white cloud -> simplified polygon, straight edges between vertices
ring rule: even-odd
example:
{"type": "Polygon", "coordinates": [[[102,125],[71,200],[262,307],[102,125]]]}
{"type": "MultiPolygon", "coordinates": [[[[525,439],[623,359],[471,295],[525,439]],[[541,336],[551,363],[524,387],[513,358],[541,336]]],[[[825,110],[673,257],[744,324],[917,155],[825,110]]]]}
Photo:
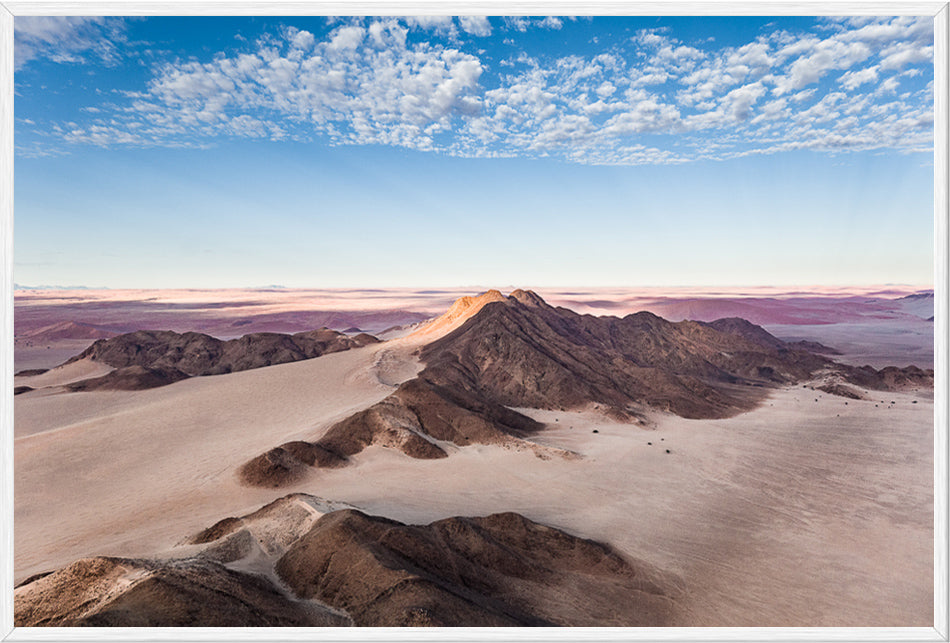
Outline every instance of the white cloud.
{"type": "Polygon", "coordinates": [[[598,86],[596,90],[597,95],[603,99],[608,97],[614,94],[618,88],[609,81],[605,81],[598,86]]]}
{"type": "Polygon", "coordinates": [[[838,79],[843,86],[851,92],[861,85],[867,83],[876,81],[878,77],[877,67],[873,66],[860,70],[851,72],[847,72],[838,79]]]}
{"type": "Polygon", "coordinates": [[[350,51],[355,50],[361,43],[365,34],[365,30],[361,27],[357,26],[345,26],[337,29],[331,36],[330,41],[326,48],[329,52],[350,51]]]}
{"type": "Polygon", "coordinates": [[[228,127],[231,132],[237,136],[258,138],[266,136],[268,132],[267,126],[264,122],[245,114],[231,119],[228,123],[228,127]]]}
{"type": "Polygon", "coordinates": [[[490,36],[492,30],[490,22],[488,18],[484,16],[458,16],[460,26],[464,32],[477,36],[482,37],[490,36]]]}
{"type": "Polygon", "coordinates": [[[923,44],[933,41],[933,25],[932,18],[919,16],[898,16],[891,19],[881,19],[869,17],[863,24],[850,21],[858,29],[849,29],[842,31],[839,37],[846,41],[860,41],[868,43],[880,44],[895,41],[908,41],[923,44]]]}
{"type": "Polygon", "coordinates": [[[836,38],[830,38],[814,44],[807,52],[792,63],[786,75],[775,79],[774,93],[779,95],[798,90],[821,79],[828,71],[839,69],[847,69],[856,63],[867,59],[872,53],[871,47],[861,42],[844,42],[836,38]]]}
{"type": "Polygon", "coordinates": [[[17,16],[14,20],[14,68],[18,70],[34,59],[45,58],[62,63],[80,63],[85,61],[86,56],[92,56],[101,61],[108,63],[116,62],[118,55],[115,44],[123,39],[123,22],[117,19],[98,17],[17,16]]]}
{"type": "Polygon", "coordinates": [[[539,17],[517,16],[504,16],[505,25],[509,28],[521,32],[525,32],[530,28],[537,28],[558,30],[562,28],[563,22],[560,18],[553,16],[539,17]]]}
{"type": "Polygon", "coordinates": [[[676,128],[680,121],[680,113],[674,106],[662,103],[651,97],[637,102],[626,111],[611,117],[605,124],[602,131],[603,135],[610,137],[651,132],[657,132],[668,131],[676,128]]]}
{"type": "Polygon", "coordinates": [[[838,118],[840,114],[837,110],[837,106],[846,98],[846,95],[840,92],[835,92],[827,95],[808,109],[798,112],[793,116],[793,120],[799,123],[815,124],[828,122],[838,118]]]}
{"type": "Polygon", "coordinates": [[[905,43],[902,43],[882,52],[883,59],[881,63],[881,68],[887,70],[898,70],[911,63],[932,62],[933,58],[934,50],[933,46],[917,46],[905,43]]]}
{"type": "Polygon", "coordinates": [[[219,58],[209,63],[192,62],[166,66],[150,85],[147,99],[137,102],[137,111],[151,113],[153,122],[159,113],[164,121],[208,133],[218,130],[241,136],[264,136],[274,132],[259,115],[267,115],[300,123],[311,122],[317,130],[343,142],[360,143],[373,142],[431,148],[433,134],[448,130],[454,118],[477,113],[481,102],[476,91],[483,66],[474,56],[437,46],[405,48],[404,32],[393,22],[373,22],[368,29],[353,25],[337,27],[312,53],[304,55],[298,46],[311,46],[308,38],[301,41],[300,33],[289,34],[284,52],[269,48],[231,58],[219,58]]]}
{"type": "Polygon", "coordinates": [[[899,85],[899,81],[897,77],[892,76],[886,79],[880,83],[878,90],[879,93],[895,93],[899,85]]]}
{"type": "Polygon", "coordinates": [[[764,73],[773,67],[777,62],[769,44],[763,41],[755,41],[734,49],[725,55],[725,60],[729,68],[738,71],[740,67],[745,70],[746,74],[758,75],[764,73]]]}
{"type": "Polygon", "coordinates": [[[298,49],[307,50],[313,47],[315,40],[313,34],[308,31],[299,31],[295,29],[291,29],[289,33],[291,45],[298,49]]]}
{"type": "MultiPolygon", "coordinates": [[[[913,20],[829,21],[820,36],[777,32],[737,46],[723,47],[679,41],[667,30],[640,31],[624,44],[587,55],[554,56],[516,50],[492,68],[483,51],[467,52],[460,32],[479,36],[491,33],[492,25],[485,17],[448,17],[340,19],[322,39],[292,27],[229,56],[221,52],[210,60],[175,62],[157,68],[145,91],[125,92],[122,104],[89,106],[82,124],[64,124],[52,134],[74,144],[201,145],[220,136],[261,139],[324,140],[334,144],[382,144],[468,156],[556,155],[571,162],[607,164],[671,163],[700,158],[717,159],[795,149],[922,149],[932,137],[932,89],[922,89],[928,72],[919,52],[928,49],[932,35],[913,20]],[[887,60],[896,73],[876,85],[887,60]]],[[[513,17],[505,20],[506,29],[557,28],[552,19],[513,17]]]]}
{"type": "Polygon", "coordinates": [[[402,18],[409,28],[428,31],[445,36],[450,35],[454,35],[456,32],[454,20],[451,16],[422,15],[420,16],[409,16],[402,18]]]}
{"type": "Polygon", "coordinates": [[[582,145],[589,140],[594,127],[590,120],[586,116],[569,114],[545,120],[541,125],[540,130],[529,149],[548,149],[568,144],[578,144],[582,145]]]}

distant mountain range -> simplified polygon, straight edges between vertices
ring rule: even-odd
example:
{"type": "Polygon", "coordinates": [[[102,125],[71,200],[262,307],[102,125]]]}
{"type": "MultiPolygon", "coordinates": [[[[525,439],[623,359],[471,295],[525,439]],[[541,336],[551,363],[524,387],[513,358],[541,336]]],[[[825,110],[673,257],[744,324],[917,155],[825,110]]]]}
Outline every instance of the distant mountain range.
{"type": "Polygon", "coordinates": [[[30,286],[16,283],[14,283],[14,290],[105,290],[108,288],[102,287],[74,286],[50,285],[30,286]]]}
{"type": "Polygon", "coordinates": [[[115,330],[104,326],[72,321],[63,321],[39,328],[28,330],[16,336],[16,338],[36,342],[52,341],[68,339],[104,339],[120,334],[115,330]]]}

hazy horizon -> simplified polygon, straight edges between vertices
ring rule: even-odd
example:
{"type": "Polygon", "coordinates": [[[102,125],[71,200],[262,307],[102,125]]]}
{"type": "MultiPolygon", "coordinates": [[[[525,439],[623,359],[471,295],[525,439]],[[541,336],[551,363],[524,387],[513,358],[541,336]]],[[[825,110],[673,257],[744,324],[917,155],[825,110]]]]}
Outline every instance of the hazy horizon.
{"type": "Polygon", "coordinates": [[[780,287],[933,283],[933,30],[931,17],[671,17],[520,18],[431,16],[423,18],[16,17],[15,22],[15,279],[18,284],[127,288],[245,288],[274,283],[290,288],[441,287],[493,283],[537,287],[621,286],[780,287]]]}

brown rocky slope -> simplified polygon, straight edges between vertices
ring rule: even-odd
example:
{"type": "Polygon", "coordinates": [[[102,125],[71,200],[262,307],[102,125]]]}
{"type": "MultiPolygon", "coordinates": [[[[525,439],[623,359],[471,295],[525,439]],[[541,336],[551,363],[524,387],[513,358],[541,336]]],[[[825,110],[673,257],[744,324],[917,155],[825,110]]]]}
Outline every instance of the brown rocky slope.
{"type": "Polygon", "coordinates": [[[68,627],[83,626],[149,627],[175,626],[240,627],[263,626],[332,626],[349,624],[349,619],[309,602],[296,600],[263,576],[232,570],[219,563],[199,558],[167,561],[105,557],[96,557],[78,560],[65,568],[21,584],[14,592],[14,622],[19,627],[56,626],[68,627]]]}

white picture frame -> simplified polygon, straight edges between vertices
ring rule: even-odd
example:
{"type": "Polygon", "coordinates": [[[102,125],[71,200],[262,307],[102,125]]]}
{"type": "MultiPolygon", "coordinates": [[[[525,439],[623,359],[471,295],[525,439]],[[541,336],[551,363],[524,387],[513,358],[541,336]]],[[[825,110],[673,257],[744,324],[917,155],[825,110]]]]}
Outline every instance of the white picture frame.
{"type": "Polygon", "coordinates": [[[392,0],[297,2],[223,1],[183,2],[129,1],[62,1],[0,0],[0,440],[0,641],[250,641],[254,640],[387,641],[600,641],[633,640],[672,641],[716,640],[823,641],[948,641],[948,632],[948,387],[948,156],[950,149],[948,106],[948,40],[950,36],[950,4],[938,2],[632,2],[494,1],[453,2],[392,0]],[[14,155],[13,30],[15,17],[33,15],[166,15],[575,15],[931,15],[934,19],[935,46],[934,231],[935,345],[934,506],[934,627],[908,628],[496,628],[422,629],[314,628],[15,628],[13,624],[13,323],[14,155]]]}

